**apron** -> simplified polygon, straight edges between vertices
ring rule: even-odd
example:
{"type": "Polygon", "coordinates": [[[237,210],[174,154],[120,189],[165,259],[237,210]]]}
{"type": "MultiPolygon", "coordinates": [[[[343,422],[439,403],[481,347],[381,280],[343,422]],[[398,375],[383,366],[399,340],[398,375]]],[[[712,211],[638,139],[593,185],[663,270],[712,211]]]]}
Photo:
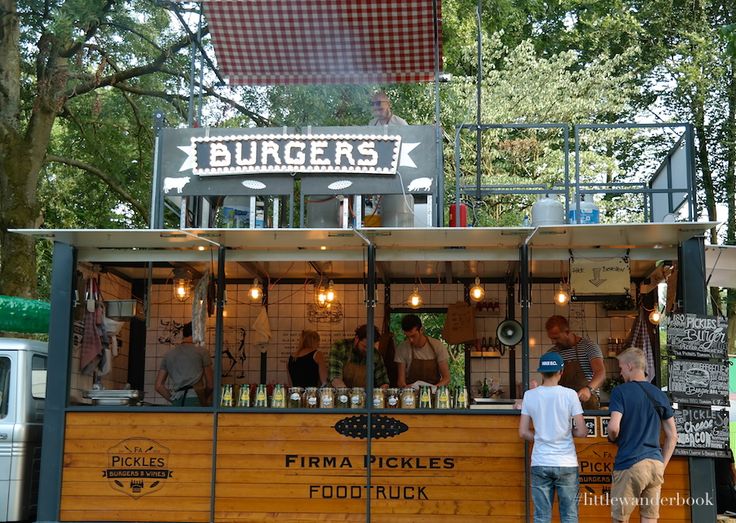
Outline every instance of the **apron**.
{"type": "Polygon", "coordinates": [[[365,364],[356,363],[349,361],[343,365],[343,380],[347,387],[366,387],[366,371],[367,369],[365,364]]]}
{"type": "MultiPolygon", "coordinates": [[[[562,376],[559,382],[560,385],[577,391],[587,386],[589,382],[583,371],[579,361],[580,357],[577,344],[575,346],[576,356],[576,360],[565,361],[562,376]]],[[[589,400],[581,403],[585,410],[594,410],[599,409],[600,405],[599,398],[595,393],[591,392],[591,396],[589,400]]]]}
{"type": "MultiPolygon", "coordinates": [[[[434,384],[438,382],[440,378],[439,368],[435,352],[435,358],[428,360],[414,358],[415,351],[413,346],[411,346],[412,359],[407,374],[407,384],[413,383],[420,380],[431,384],[434,384]]],[[[434,351],[431,341],[427,337],[427,342],[434,351]]]]}

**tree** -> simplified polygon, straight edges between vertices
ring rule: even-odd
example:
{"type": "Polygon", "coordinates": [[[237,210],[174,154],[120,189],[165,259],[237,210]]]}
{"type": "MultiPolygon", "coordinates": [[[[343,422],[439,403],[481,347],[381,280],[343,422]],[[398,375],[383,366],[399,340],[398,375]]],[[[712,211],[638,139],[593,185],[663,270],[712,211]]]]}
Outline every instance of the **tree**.
{"type": "MultiPolygon", "coordinates": [[[[186,119],[187,96],[184,89],[189,70],[187,54],[193,35],[174,24],[169,12],[154,3],[144,0],[90,2],[86,0],[47,1],[35,0],[0,0],[0,195],[0,294],[35,296],[36,269],[33,240],[7,232],[13,228],[35,228],[50,220],[54,226],[68,225],[106,227],[144,224],[147,220],[153,138],[151,116],[155,107],[162,105],[176,118],[186,119]],[[44,210],[40,196],[58,194],[44,210]],[[71,218],[68,211],[75,207],[83,211],[71,218]]],[[[214,88],[202,86],[205,94],[216,97],[250,120],[261,122],[265,119],[230,101],[214,88]]],[[[207,35],[206,25],[201,34],[207,35]]]]}

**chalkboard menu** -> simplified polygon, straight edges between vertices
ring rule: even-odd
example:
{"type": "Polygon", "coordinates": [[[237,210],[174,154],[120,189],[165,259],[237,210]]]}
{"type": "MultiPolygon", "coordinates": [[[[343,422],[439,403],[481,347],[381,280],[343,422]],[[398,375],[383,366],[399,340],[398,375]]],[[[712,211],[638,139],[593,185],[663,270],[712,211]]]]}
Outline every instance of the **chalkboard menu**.
{"type": "Polygon", "coordinates": [[[713,457],[728,457],[729,441],[729,423],[728,412],[724,410],[714,411],[710,409],[685,407],[674,411],[674,415],[677,432],[677,445],[674,452],[675,455],[684,456],[713,457]]]}
{"type": "Polygon", "coordinates": [[[727,321],[721,317],[715,317],[692,314],[673,314],[668,321],[667,330],[667,343],[670,353],[677,357],[706,358],[714,358],[725,359],[727,352],[727,321]]]}
{"type": "Polygon", "coordinates": [[[729,369],[727,364],[690,360],[676,360],[669,363],[669,391],[673,401],[706,406],[715,405],[728,406],[729,369]]]}

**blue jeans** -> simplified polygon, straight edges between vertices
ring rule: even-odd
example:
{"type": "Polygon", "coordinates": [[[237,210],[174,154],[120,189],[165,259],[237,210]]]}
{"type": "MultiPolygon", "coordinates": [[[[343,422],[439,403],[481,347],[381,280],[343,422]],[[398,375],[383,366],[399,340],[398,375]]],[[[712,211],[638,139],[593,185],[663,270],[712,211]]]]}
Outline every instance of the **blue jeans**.
{"type": "Polygon", "coordinates": [[[547,523],[551,521],[555,491],[556,489],[559,502],[560,523],[578,523],[578,467],[532,466],[531,471],[532,498],[534,503],[534,523],[547,523]]]}

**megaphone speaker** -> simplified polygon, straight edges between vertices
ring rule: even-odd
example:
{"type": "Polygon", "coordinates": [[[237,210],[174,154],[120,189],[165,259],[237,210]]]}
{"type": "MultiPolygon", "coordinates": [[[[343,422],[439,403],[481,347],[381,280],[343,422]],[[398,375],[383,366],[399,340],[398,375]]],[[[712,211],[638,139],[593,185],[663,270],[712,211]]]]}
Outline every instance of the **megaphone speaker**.
{"type": "Polygon", "coordinates": [[[506,319],[498,325],[496,333],[497,338],[503,345],[510,346],[516,345],[523,339],[523,327],[518,321],[510,319],[506,319]]]}

